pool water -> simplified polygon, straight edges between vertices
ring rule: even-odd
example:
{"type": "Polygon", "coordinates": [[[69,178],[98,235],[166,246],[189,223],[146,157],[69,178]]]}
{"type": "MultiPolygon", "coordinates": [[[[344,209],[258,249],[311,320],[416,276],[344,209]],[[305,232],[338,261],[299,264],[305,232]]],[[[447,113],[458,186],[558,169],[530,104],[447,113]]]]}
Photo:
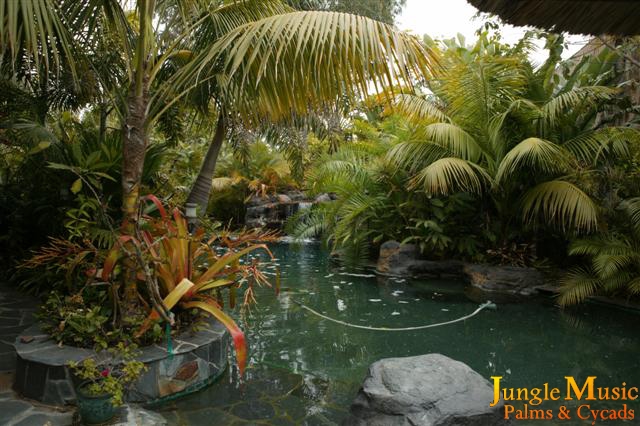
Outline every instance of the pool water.
{"type": "MultiPolygon", "coordinates": [[[[281,293],[277,298],[271,289],[259,289],[258,302],[244,327],[249,344],[249,360],[245,377],[240,382],[236,368],[230,368],[222,379],[206,389],[165,406],[162,411],[172,424],[197,425],[240,425],[257,424],[280,425],[332,425],[344,419],[370,364],[381,358],[440,353],[467,364],[488,379],[492,376],[503,376],[503,387],[540,387],[545,383],[565,390],[564,376],[574,376],[580,384],[588,376],[597,376],[596,386],[640,386],[640,335],[638,327],[640,317],[637,313],[591,305],[570,311],[560,310],[547,300],[534,300],[518,303],[499,303],[497,310],[486,310],[462,323],[418,331],[386,332],[349,328],[320,318],[301,308],[296,301],[334,318],[356,324],[380,327],[407,327],[447,321],[473,312],[486,297],[470,293],[463,283],[439,281],[416,281],[376,277],[372,271],[348,269],[331,263],[327,253],[317,244],[294,245],[278,244],[272,248],[278,264],[267,264],[265,271],[273,275],[277,265],[282,270],[281,293]]],[[[559,403],[545,403],[537,408],[558,410],[559,403]]],[[[626,402],[640,417],[640,403],[626,402]]],[[[561,424],[592,424],[573,420],[561,424]]],[[[554,424],[537,421],[530,424],[554,424]]],[[[611,406],[619,409],[621,401],[611,406]]],[[[608,420],[601,424],[617,424],[608,420]]]]}

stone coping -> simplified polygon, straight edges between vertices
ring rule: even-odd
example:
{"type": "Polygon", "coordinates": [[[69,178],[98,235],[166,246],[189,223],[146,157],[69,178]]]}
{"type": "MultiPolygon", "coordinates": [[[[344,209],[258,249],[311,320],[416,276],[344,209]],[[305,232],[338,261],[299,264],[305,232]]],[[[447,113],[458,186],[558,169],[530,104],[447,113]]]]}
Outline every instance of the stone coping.
{"type": "MultiPolygon", "coordinates": [[[[185,395],[198,390],[211,383],[225,371],[227,364],[227,352],[229,344],[229,336],[223,325],[215,319],[210,319],[196,331],[186,330],[173,338],[173,352],[168,354],[166,345],[156,344],[140,348],[140,354],[136,358],[146,364],[147,369],[124,398],[128,401],[146,404],[164,400],[176,395],[185,395]]],[[[78,362],[97,354],[95,350],[66,346],[60,346],[43,331],[40,325],[36,324],[23,331],[16,339],[15,344],[17,363],[14,384],[14,390],[24,396],[47,404],[64,405],[75,403],[75,386],[77,382],[67,367],[70,361],[78,362]]]]}

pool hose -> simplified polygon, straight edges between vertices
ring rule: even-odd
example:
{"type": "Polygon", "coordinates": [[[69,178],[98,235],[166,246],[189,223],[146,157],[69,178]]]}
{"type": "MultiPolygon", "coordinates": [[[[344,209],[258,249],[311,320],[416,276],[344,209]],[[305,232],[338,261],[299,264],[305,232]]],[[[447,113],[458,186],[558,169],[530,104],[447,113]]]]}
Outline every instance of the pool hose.
{"type": "Polygon", "coordinates": [[[493,302],[488,301],[480,305],[474,312],[459,318],[449,321],[413,327],[392,328],[384,327],[373,327],[354,324],[332,318],[314,310],[311,308],[295,300],[291,300],[304,309],[324,319],[346,326],[354,328],[376,331],[412,331],[438,327],[441,326],[448,325],[464,321],[478,314],[484,309],[497,309],[497,306],[493,302]]]}

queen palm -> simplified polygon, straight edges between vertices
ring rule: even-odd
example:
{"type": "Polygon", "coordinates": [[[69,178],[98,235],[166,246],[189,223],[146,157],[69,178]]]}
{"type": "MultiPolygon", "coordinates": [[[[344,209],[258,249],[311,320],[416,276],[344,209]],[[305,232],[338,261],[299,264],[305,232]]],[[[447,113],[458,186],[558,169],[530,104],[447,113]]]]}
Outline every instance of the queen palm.
{"type": "Polygon", "coordinates": [[[628,156],[628,142],[640,140],[638,132],[630,128],[595,127],[597,112],[616,98],[617,90],[602,86],[576,86],[573,79],[563,86],[556,85],[547,64],[535,72],[521,50],[506,48],[496,42],[481,38],[476,46],[467,50],[460,46],[445,51],[444,67],[436,71],[429,86],[433,94],[426,96],[400,95],[396,108],[422,123],[422,140],[400,143],[390,151],[389,158],[413,173],[409,186],[434,195],[446,195],[458,192],[469,192],[490,199],[502,226],[501,238],[506,239],[508,227],[515,222],[544,223],[565,231],[594,231],[598,226],[598,206],[586,191],[583,182],[607,156],[628,156]]]}
{"type": "MultiPolygon", "coordinates": [[[[115,33],[121,44],[126,93],[113,91],[114,102],[120,105],[123,145],[123,232],[132,234],[136,226],[141,176],[150,131],[159,118],[188,95],[193,96],[204,93],[206,100],[211,98],[219,116],[209,159],[216,158],[225,134],[227,115],[249,122],[302,115],[345,94],[354,98],[374,87],[385,89],[401,81],[411,84],[413,72],[426,72],[430,56],[425,48],[413,37],[393,30],[390,26],[352,15],[327,12],[297,12],[277,0],[231,2],[139,0],[131,3],[136,14],[134,22],[127,20],[121,3],[116,0],[40,0],[29,2],[1,1],[0,41],[4,55],[14,59],[27,55],[55,70],[63,60],[73,67],[75,57],[87,56],[86,48],[101,30],[115,33]],[[176,64],[181,64],[178,71],[171,73],[176,64]]],[[[125,311],[134,312],[137,300],[134,260],[130,259],[125,280],[125,311]]],[[[203,174],[210,185],[210,165],[205,164],[203,174]]]]}

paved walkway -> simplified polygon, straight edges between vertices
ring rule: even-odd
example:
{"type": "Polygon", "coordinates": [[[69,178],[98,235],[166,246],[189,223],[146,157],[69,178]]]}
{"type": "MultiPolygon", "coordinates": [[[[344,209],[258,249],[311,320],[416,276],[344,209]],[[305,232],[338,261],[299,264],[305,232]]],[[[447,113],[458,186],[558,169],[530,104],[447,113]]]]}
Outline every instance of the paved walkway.
{"type": "Polygon", "coordinates": [[[36,321],[34,316],[39,304],[36,299],[18,292],[4,284],[0,284],[0,425],[14,426],[59,426],[72,425],[73,415],[72,411],[62,412],[37,403],[21,399],[11,390],[16,362],[13,344],[17,336],[36,321]]]}

